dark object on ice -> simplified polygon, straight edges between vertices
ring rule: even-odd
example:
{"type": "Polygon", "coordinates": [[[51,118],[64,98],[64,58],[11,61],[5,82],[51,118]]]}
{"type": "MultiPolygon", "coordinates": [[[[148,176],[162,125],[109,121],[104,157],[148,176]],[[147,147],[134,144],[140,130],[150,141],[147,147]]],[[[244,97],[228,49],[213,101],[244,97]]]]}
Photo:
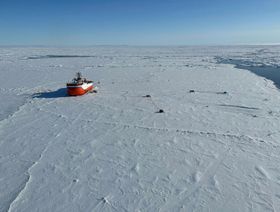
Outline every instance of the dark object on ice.
{"type": "Polygon", "coordinates": [[[98,93],[98,91],[97,90],[93,90],[88,93],[98,93]]]}
{"type": "Polygon", "coordinates": [[[195,93],[195,90],[189,90],[189,93],[195,93]]]}
{"type": "Polygon", "coordinates": [[[228,94],[228,92],[226,91],[222,92],[217,92],[217,94],[228,94]]]}
{"type": "Polygon", "coordinates": [[[164,113],[164,110],[163,109],[159,109],[156,113],[164,113]]]}
{"type": "Polygon", "coordinates": [[[142,97],[148,98],[151,98],[151,95],[146,95],[142,97]]]}
{"type": "Polygon", "coordinates": [[[102,197],[101,200],[104,204],[107,203],[108,205],[109,202],[106,197],[102,197]]]}

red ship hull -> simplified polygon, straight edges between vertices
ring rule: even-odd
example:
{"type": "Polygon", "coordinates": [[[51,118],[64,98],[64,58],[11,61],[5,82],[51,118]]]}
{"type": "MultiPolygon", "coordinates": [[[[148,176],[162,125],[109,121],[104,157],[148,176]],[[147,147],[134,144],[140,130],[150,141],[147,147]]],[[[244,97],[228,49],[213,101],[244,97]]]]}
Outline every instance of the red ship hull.
{"type": "Polygon", "coordinates": [[[67,84],[67,92],[69,96],[80,96],[85,94],[92,90],[93,90],[94,87],[92,83],[84,83],[80,85],[71,84],[67,84]]]}

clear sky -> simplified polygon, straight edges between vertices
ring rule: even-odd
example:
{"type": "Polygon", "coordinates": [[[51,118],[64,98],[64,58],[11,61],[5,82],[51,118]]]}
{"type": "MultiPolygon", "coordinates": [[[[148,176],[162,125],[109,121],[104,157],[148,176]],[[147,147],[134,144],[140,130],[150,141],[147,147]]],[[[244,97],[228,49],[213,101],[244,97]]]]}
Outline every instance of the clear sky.
{"type": "Polygon", "coordinates": [[[127,45],[198,45],[257,44],[280,43],[280,0],[0,0],[0,45],[127,45]]]}

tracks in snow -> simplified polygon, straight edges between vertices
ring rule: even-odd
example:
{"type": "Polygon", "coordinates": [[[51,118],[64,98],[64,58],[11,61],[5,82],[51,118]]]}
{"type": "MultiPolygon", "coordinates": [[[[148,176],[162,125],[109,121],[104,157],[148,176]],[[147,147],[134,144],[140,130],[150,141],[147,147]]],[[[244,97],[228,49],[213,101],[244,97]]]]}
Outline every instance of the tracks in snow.
{"type": "MultiPolygon", "coordinates": [[[[227,133],[216,132],[204,131],[197,131],[185,129],[167,128],[160,128],[148,126],[139,125],[123,123],[119,122],[102,122],[89,119],[80,119],[79,121],[87,123],[92,122],[96,124],[103,124],[111,126],[121,126],[125,129],[132,129],[130,128],[146,130],[148,131],[161,133],[159,132],[167,132],[165,133],[171,132],[179,134],[191,134],[209,136],[217,136],[240,139],[245,139],[251,141],[257,141],[263,143],[269,143],[269,142],[261,138],[253,137],[248,135],[244,135],[227,133]]],[[[63,115],[48,111],[44,110],[42,111],[59,117],[62,117],[69,121],[73,121],[63,115]]]]}

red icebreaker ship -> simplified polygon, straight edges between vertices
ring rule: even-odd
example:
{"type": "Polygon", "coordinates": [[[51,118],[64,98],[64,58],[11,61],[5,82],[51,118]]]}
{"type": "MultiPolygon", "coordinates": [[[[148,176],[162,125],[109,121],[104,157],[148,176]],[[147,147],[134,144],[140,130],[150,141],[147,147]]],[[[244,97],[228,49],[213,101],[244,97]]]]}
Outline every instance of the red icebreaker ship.
{"type": "Polygon", "coordinates": [[[83,95],[93,90],[94,88],[93,83],[94,82],[86,79],[87,78],[82,78],[82,76],[80,72],[79,71],[76,75],[76,76],[72,81],[72,82],[66,84],[67,86],[67,91],[68,95],[72,96],[76,96],[83,95]]]}

